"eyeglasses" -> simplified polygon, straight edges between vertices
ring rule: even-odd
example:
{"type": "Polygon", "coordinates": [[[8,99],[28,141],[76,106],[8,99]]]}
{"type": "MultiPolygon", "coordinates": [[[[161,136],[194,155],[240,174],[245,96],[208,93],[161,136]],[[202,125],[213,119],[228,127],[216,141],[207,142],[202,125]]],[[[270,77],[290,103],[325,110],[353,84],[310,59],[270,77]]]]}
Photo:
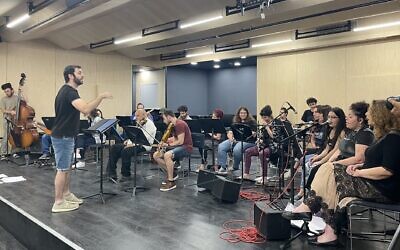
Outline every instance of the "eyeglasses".
{"type": "Polygon", "coordinates": [[[335,116],[328,116],[328,119],[337,119],[339,117],[335,116]]]}

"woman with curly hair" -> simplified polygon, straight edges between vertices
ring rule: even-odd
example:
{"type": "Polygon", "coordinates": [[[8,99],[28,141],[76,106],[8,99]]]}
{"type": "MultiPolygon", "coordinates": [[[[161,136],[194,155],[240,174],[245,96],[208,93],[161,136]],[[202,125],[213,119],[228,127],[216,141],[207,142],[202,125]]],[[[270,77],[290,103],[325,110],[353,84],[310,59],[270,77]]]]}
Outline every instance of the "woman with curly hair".
{"type": "Polygon", "coordinates": [[[366,116],[374,128],[374,133],[377,139],[365,152],[365,160],[363,164],[353,164],[346,166],[339,164],[334,164],[332,168],[324,167],[330,170],[329,175],[327,171],[321,171],[317,172],[312,187],[309,198],[305,199],[303,203],[291,212],[286,212],[282,215],[288,219],[299,219],[311,217],[311,213],[316,213],[321,211],[321,217],[325,220],[326,224],[325,230],[323,234],[310,240],[311,243],[317,245],[337,245],[338,222],[339,216],[348,202],[355,198],[364,199],[379,202],[395,202],[400,201],[400,164],[400,155],[397,150],[400,146],[400,126],[399,119],[392,114],[385,106],[385,100],[373,101],[366,116]]]}
{"type": "MultiPolygon", "coordinates": [[[[218,173],[221,174],[227,174],[227,154],[230,149],[233,149],[233,170],[239,170],[239,165],[242,159],[242,143],[235,139],[232,131],[228,131],[227,134],[228,139],[224,141],[218,145],[218,163],[221,167],[218,173]]],[[[255,135],[257,130],[257,124],[255,120],[246,107],[239,107],[233,119],[233,124],[241,124],[249,126],[255,135]]],[[[248,148],[254,146],[256,138],[254,137],[250,138],[243,143],[243,152],[248,148]]]]}

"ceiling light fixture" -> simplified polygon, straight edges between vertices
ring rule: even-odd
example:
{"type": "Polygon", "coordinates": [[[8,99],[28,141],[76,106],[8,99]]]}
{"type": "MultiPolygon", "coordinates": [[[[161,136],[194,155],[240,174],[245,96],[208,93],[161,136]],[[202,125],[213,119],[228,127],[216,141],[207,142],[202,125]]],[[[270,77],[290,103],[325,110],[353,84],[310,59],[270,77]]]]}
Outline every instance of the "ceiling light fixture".
{"type": "Polygon", "coordinates": [[[10,22],[5,26],[8,28],[13,28],[20,24],[28,19],[29,19],[30,15],[29,14],[25,14],[21,16],[10,22]]]}
{"type": "Polygon", "coordinates": [[[201,56],[212,54],[214,53],[211,51],[208,52],[196,53],[186,55],[187,58],[201,56]]]}
{"type": "Polygon", "coordinates": [[[220,62],[222,60],[218,59],[215,59],[212,61],[216,62],[220,62]]]}
{"type": "Polygon", "coordinates": [[[224,18],[223,17],[222,15],[218,15],[220,16],[217,16],[210,18],[197,21],[185,24],[180,25],[180,28],[183,29],[198,25],[210,22],[224,18]]]}
{"type": "Polygon", "coordinates": [[[136,40],[141,39],[142,37],[140,34],[139,36],[135,36],[126,38],[118,39],[114,41],[114,44],[118,45],[119,44],[130,42],[136,40]]]}
{"type": "Polygon", "coordinates": [[[290,39],[286,39],[288,40],[283,40],[271,42],[257,44],[253,44],[252,47],[252,48],[256,48],[261,47],[275,45],[282,44],[292,42],[292,40],[290,39]]]}
{"type": "Polygon", "coordinates": [[[367,26],[354,28],[353,31],[356,32],[371,30],[375,29],[386,28],[400,25],[400,21],[394,21],[396,22],[391,22],[379,24],[367,26]]]}
{"type": "Polygon", "coordinates": [[[197,65],[199,63],[195,62],[192,62],[189,64],[193,65],[197,65]]]}
{"type": "Polygon", "coordinates": [[[215,69],[219,69],[220,67],[221,66],[217,64],[213,66],[215,69]]]}
{"type": "Polygon", "coordinates": [[[244,56],[239,57],[242,59],[246,59],[248,57],[244,56]]]}
{"type": "Polygon", "coordinates": [[[237,61],[235,63],[234,61],[234,66],[237,66],[235,67],[241,66],[241,63],[237,61]]]}

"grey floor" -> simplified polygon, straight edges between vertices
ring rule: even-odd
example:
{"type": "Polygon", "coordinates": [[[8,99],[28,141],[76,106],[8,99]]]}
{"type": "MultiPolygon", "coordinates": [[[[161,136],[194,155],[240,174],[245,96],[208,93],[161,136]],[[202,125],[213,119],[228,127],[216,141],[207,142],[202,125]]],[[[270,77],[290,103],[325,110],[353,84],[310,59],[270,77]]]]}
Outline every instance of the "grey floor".
{"type": "MultiPolygon", "coordinates": [[[[143,175],[148,176],[146,183],[148,190],[140,192],[132,198],[130,194],[119,190],[119,186],[105,181],[104,188],[106,192],[116,192],[116,196],[106,196],[106,205],[102,204],[98,198],[89,199],[76,211],[60,214],[52,214],[54,170],[48,170],[41,168],[16,166],[12,163],[0,162],[0,173],[12,176],[23,175],[28,181],[17,183],[0,185],[0,195],[7,199],[85,249],[237,249],[278,249],[282,242],[269,241],[263,244],[229,243],[220,239],[220,233],[223,232],[222,224],[229,220],[249,220],[253,209],[253,202],[241,200],[234,204],[226,204],[218,202],[208,193],[202,193],[198,191],[196,186],[187,186],[196,182],[195,174],[189,179],[179,180],[177,189],[169,192],[159,192],[160,180],[163,175],[150,163],[144,163],[139,166],[143,175]]],[[[95,182],[98,178],[99,171],[95,164],[87,164],[88,171],[72,171],[72,191],[80,197],[98,192],[99,184],[95,182]]],[[[24,249],[17,243],[13,242],[13,237],[0,229],[0,249],[24,249]]],[[[387,245],[380,243],[370,243],[366,241],[356,241],[355,249],[386,249],[387,245]]],[[[292,243],[292,249],[319,249],[308,245],[306,239],[301,238],[292,243]]],[[[345,239],[342,239],[343,245],[347,244],[345,239]]],[[[335,249],[346,249],[343,246],[335,249]]]]}

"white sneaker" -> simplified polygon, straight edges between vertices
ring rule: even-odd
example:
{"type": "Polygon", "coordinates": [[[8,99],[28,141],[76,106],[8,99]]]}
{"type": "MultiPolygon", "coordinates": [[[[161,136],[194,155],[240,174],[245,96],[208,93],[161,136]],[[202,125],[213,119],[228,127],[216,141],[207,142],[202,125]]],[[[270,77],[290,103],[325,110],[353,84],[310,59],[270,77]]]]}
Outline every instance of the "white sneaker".
{"type": "Polygon", "coordinates": [[[220,174],[224,175],[227,174],[227,170],[226,169],[221,167],[218,171],[217,173],[220,174]]]}
{"type": "Polygon", "coordinates": [[[288,171],[284,173],[284,178],[285,180],[291,178],[291,170],[289,169],[288,171]]]}
{"type": "Polygon", "coordinates": [[[79,152],[78,153],[74,153],[74,158],[79,159],[81,159],[81,156],[79,152]]]}
{"type": "Polygon", "coordinates": [[[85,166],[85,162],[81,161],[78,161],[77,163],[73,165],[75,168],[84,168],[85,166]]]}
{"type": "MultiPolygon", "coordinates": [[[[263,178],[261,177],[260,179],[256,181],[256,185],[262,185],[263,183],[263,178]]],[[[267,184],[268,182],[268,181],[267,177],[264,177],[264,184],[267,184]]]]}

